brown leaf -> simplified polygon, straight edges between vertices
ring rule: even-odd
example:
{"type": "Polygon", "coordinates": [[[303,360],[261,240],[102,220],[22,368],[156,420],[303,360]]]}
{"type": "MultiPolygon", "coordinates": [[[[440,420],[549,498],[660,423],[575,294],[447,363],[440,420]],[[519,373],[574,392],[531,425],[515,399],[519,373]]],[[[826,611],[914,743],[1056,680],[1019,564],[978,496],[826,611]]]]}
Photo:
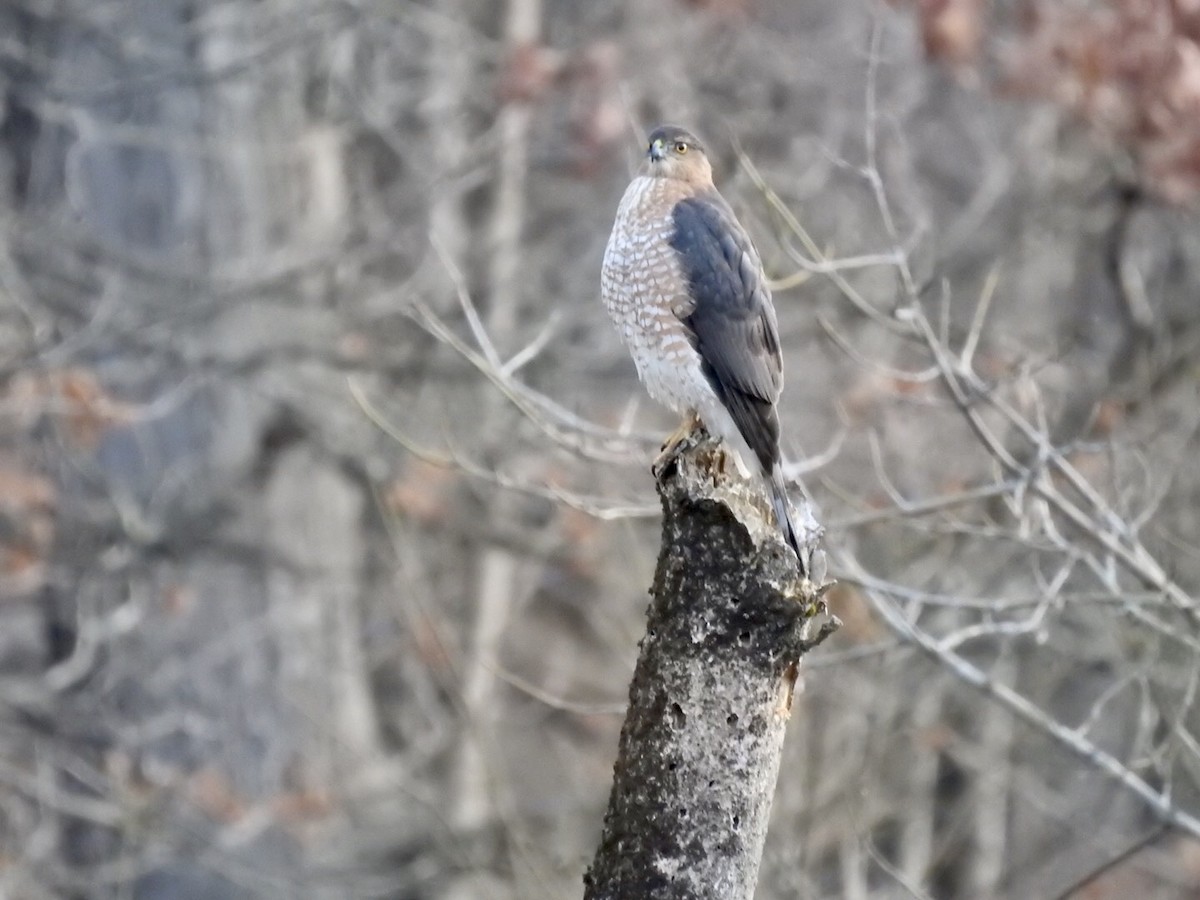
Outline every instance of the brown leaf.
{"type": "Polygon", "coordinates": [[[983,31],[982,18],[983,9],[982,0],[919,0],[918,7],[924,48],[929,58],[939,60],[957,66],[973,64],[979,57],[983,31]]]}
{"type": "Polygon", "coordinates": [[[497,96],[502,103],[522,102],[528,103],[540,100],[554,85],[564,72],[565,62],[564,55],[544,45],[527,43],[514,47],[501,65],[497,83],[497,96]]]}
{"type": "Polygon", "coordinates": [[[48,380],[50,392],[60,407],[59,411],[65,422],[69,437],[77,444],[86,448],[94,447],[104,432],[115,426],[128,424],[136,419],[132,408],[114,399],[100,383],[94,372],[80,368],[73,368],[50,373],[48,380]]]}
{"type": "Polygon", "coordinates": [[[186,792],[188,799],[198,808],[214,819],[224,823],[233,823],[243,818],[246,812],[246,805],[225,775],[213,768],[207,767],[195,772],[188,778],[186,792]]]}
{"type": "Polygon", "coordinates": [[[418,459],[412,459],[406,464],[403,474],[385,488],[383,498],[385,507],[391,512],[409,517],[420,523],[430,525],[444,523],[449,515],[449,499],[459,477],[453,470],[418,459]]]}
{"type": "Polygon", "coordinates": [[[16,513],[22,513],[37,509],[47,509],[53,507],[56,501],[56,493],[54,485],[46,478],[32,471],[0,464],[0,510],[16,513]]]}

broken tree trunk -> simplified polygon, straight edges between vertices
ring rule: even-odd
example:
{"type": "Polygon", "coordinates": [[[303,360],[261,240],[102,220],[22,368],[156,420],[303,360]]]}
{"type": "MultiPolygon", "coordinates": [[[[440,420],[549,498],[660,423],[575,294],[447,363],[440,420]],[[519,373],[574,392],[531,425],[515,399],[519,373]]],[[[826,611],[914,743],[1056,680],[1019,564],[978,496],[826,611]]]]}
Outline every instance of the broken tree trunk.
{"type": "MultiPolygon", "coordinates": [[[[810,623],[823,609],[824,587],[801,575],[795,557],[783,542],[760,488],[723,469],[723,456],[702,432],[690,438],[659,473],[658,484],[664,515],[661,547],[647,623],[634,675],[600,845],[585,879],[585,900],[700,900],[751,900],[756,883],[798,666],[802,655],[836,628],[836,619],[828,618],[811,640],[810,623]]],[[[815,523],[810,525],[810,557],[817,535],[815,523]]]]}

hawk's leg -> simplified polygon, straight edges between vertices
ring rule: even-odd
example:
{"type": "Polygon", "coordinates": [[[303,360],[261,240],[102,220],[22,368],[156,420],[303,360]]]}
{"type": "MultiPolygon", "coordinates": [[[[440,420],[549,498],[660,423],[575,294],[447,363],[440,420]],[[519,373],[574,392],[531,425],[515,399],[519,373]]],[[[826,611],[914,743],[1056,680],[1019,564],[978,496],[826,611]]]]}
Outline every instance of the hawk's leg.
{"type": "Polygon", "coordinates": [[[668,466],[678,453],[682,445],[693,432],[702,427],[701,421],[695,410],[690,410],[681,424],[666,440],[663,444],[658,455],[652,463],[651,470],[656,478],[668,466]]]}

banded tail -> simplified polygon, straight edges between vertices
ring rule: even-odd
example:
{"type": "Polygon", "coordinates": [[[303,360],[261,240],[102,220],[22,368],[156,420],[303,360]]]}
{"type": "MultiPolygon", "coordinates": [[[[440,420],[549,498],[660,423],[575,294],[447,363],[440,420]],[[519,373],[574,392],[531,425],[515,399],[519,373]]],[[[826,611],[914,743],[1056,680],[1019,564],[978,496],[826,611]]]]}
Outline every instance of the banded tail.
{"type": "Polygon", "coordinates": [[[783,477],[782,467],[777,461],[769,474],[769,491],[774,512],[780,529],[786,541],[796,554],[801,574],[807,576],[807,569],[792,516],[791,507],[783,477]]]}

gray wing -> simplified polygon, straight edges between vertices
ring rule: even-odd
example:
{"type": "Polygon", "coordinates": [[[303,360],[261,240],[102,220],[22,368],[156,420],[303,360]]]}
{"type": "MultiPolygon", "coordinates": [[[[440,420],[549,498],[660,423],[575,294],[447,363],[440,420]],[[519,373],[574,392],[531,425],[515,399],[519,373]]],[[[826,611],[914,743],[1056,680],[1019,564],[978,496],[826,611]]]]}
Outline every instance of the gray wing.
{"type": "Polygon", "coordinates": [[[779,458],[779,424],[775,406],[782,387],[782,364],[775,313],[759,257],[746,233],[723,198],[715,190],[677,203],[673,213],[675,227],[671,241],[688,284],[692,310],[683,319],[693,338],[706,375],[766,472],[771,472],[779,458]]]}

